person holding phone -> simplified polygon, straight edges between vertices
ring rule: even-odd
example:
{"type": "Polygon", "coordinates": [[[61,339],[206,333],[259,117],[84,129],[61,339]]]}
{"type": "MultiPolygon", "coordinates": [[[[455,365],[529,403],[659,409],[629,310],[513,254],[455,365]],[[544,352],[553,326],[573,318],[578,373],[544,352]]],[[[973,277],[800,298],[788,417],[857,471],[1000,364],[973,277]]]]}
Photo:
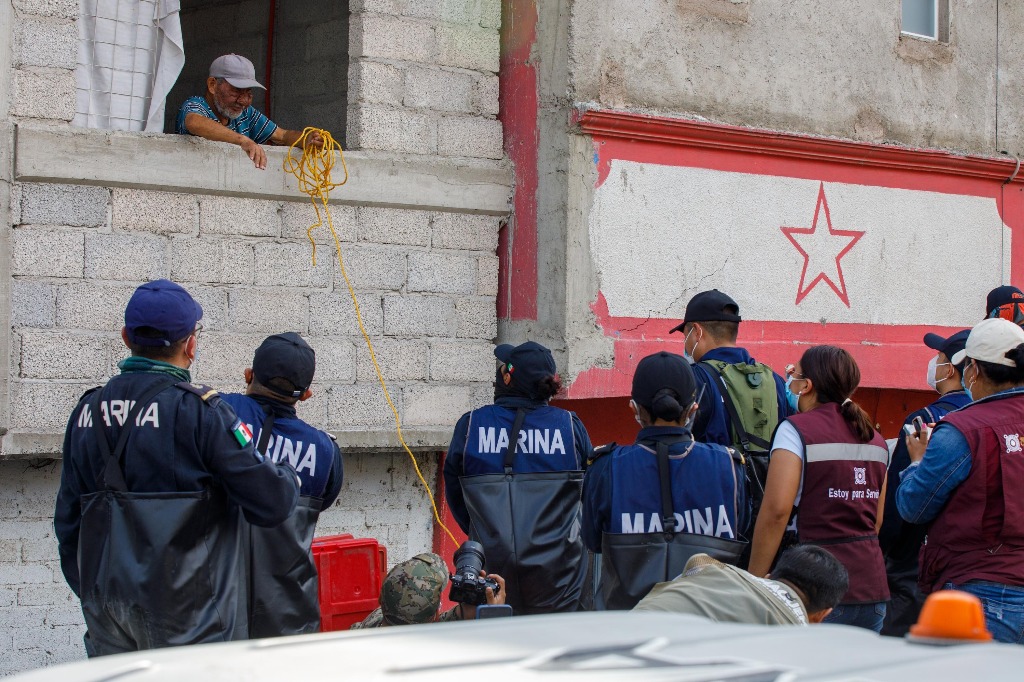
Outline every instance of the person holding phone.
{"type": "Polygon", "coordinates": [[[964,349],[953,355],[951,362],[963,365],[962,382],[971,404],[948,414],[936,424],[931,434],[906,436],[910,464],[904,472],[896,496],[897,509],[907,523],[930,525],[926,542],[920,556],[919,586],[924,593],[951,588],[976,595],[983,603],[986,625],[998,642],[1024,643],[1024,498],[1020,495],[1024,482],[1024,329],[1005,319],[994,318],[982,321],[970,331],[964,349]]]}
{"type": "Polygon", "coordinates": [[[951,359],[955,354],[964,349],[970,329],[945,337],[932,333],[925,334],[923,344],[935,352],[927,365],[925,381],[938,394],[938,398],[925,407],[910,413],[906,418],[903,429],[896,441],[887,479],[887,495],[879,541],[886,563],[886,570],[891,597],[882,634],[903,637],[916,621],[925,598],[917,586],[918,556],[927,531],[926,526],[908,523],[902,519],[897,508],[895,498],[901,476],[910,464],[905,435],[918,433],[927,429],[950,412],[969,404],[970,400],[961,383],[963,363],[954,364],[951,359]]]}

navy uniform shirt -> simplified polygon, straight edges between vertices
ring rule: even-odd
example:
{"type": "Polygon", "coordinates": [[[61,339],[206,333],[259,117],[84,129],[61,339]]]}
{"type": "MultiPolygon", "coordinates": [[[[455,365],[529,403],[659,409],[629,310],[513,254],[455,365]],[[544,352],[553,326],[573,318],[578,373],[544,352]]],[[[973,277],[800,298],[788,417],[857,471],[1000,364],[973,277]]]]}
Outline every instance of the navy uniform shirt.
{"type": "MultiPolygon", "coordinates": [[[[709,368],[698,362],[693,365],[697,387],[697,391],[700,396],[699,407],[692,431],[696,440],[707,443],[715,443],[731,447],[733,443],[729,419],[718,385],[709,368]]],[[[732,364],[743,363],[752,364],[756,362],[745,349],[737,347],[719,347],[707,352],[700,360],[715,360],[732,364]]],[[[791,414],[785,395],[785,380],[776,373],[773,373],[776,383],[777,396],[780,422],[791,414]]]]}
{"type": "Polygon", "coordinates": [[[300,495],[321,498],[323,510],[332,505],[337,498],[343,483],[343,467],[340,448],[331,436],[298,418],[295,406],[268,397],[239,394],[224,394],[223,398],[246,424],[254,435],[254,443],[261,443],[262,426],[269,410],[273,411],[275,419],[265,455],[277,463],[285,462],[294,468],[302,483],[300,495]]]}
{"type": "Polygon", "coordinates": [[[545,401],[509,396],[497,398],[494,404],[465,414],[458,421],[447,453],[443,470],[446,498],[454,518],[463,530],[468,532],[470,520],[463,496],[460,476],[501,472],[512,420],[520,406],[528,411],[522,430],[520,442],[526,446],[519,448],[513,467],[514,472],[539,472],[583,470],[592,450],[591,442],[584,426],[575,413],[549,406],[545,401]],[[502,422],[508,422],[502,444],[502,430],[485,418],[498,409],[502,422]],[[484,430],[470,433],[473,416],[484,430]],[[467,438],[474,438],[473,443],[468,443],[467,438]]]}
{"type": "MultiPolygon", "coordinates": [[[[287,465],[277,465],[257,453],[252,442],[236,434],[241,423],[232,408],[216,396],[206,402],[196,394],[171,385],[158,394],[149,407],[142,410],[128,440],[123,461],[124,478],[130,493],[193,492],[220,486],[231,501],[239,506],[250,523],[261,526],[276,526],[294,511],[299,493],[295,472],[287,465]]],[[[95,426],[103,425],[113,448],[132,402],[160,382],[169,382],[178,380],[162,371],[125,371],[98,389],[102,401],[99,415],[91,410],[92,392],[83,397],[69,419],[64,441],[61,480],[53,516],[62,570],[72,590],[79,594],[78,551],[82,496],[103,489],[104,460],[98,449],[95,426]]]]}
{"type": "Polygon", "coordinates": [[[584,479],[582,538],[590,551],[601,552],[602,533],[642,533],[662,531],[661,516],[660,482],[656,453],[638,443],[668,439],[673,503],[672,507],[677,521],[677,531],[694,533],[736,540],[747,522],[747,497],[742,468],[725,447],[692,441],[688,430],[683,427],[654,426],[641,429],[635,444],[616,448],[592,462],[584,479]]]}

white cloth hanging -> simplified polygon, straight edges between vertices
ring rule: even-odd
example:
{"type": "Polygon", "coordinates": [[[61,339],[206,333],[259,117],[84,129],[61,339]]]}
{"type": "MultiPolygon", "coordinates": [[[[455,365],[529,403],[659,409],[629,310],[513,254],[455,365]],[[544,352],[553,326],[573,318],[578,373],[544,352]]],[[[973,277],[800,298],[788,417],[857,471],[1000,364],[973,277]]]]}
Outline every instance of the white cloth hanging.
{"type": "Polygon", "coordinates": [[[78,65],[76,69],[77,104],[73,124],[81,127],[159,132],[163,130],[165,101],[184,64],[184,50],[179,14],[180,0],[82,0],[80,5],[78,65]]]}

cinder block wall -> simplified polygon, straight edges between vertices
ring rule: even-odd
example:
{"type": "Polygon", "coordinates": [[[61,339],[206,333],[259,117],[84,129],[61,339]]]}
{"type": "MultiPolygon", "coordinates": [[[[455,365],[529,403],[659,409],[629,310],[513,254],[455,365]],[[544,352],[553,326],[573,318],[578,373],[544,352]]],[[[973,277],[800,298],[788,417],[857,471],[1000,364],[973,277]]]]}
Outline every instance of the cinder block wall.
{"type": "MultiPolygon", "coordinates": [[[[429,504],[406,454],[395,451],[391,413],[384,402],[326,231],[316,233],[318,266],[312,267],[306,231],[315,217],[308,203],[253,195],[233,197],[201,190],[166,192],[147,187],[96,185],[94,167],[55,183],[18,179],[13,162],[16,125],[65,125],[73,116],[78,0],[14,0],[11,23],[0,22],[0,105],[10,92],[9,112],[0,106],[0,194],[1,247],[0,313],[10,364],[0,388],[0,443],[18,434],[28,437],[30,455],[0,452],[0,652],[0,674],[84,657],[82,614],[59,573],[51,512],[60,475],[59,442],[68,414],[84,389],[107,380],[126,353],[119,337],[124,305],[138,283],[163,276],[180,281],[203,304],[206,315],[194,377],[223,391],[239,390],[254,349],[267,334],[290,329],[305,334],[318,352],[318,372],[313,398],[300,406],[300,416],[363,445],[345,456],[346,480],[339,502],[322,516],[318,534],[351,533],[385,542],[392,563],[430,548],[433,527],[429,504]],[[5,62],[4,40],[13,46],[5,62]]],[[[393,398],[428,482],[436,482],[438,455],[455,420],[464,410],[490,401],[498,266],[495,254],[499,216],[437,210],[445,202],[426,196],[389,207],[387,196],[368,205],[334,206],[346,265],[393,398]]],[[[449,169],[502,171],[501,126],[496,120],[499,0],[411,0],[407,3],[354,2],[350,78],[361,94],[350,103],[349,145],[372,151],[376,161],[389,163],[395,184],[406,180],[407,163],[442,162],[449,169]]],[[[214,163],[230,175],[260,172],[238,162],[238,148],[177,140],[178,148],[195,149],[195,163],[214,163]]],[[[138,164],[141,175],[152,161],[143,154],[123,161],[138,164]]],[[[472,195],[476,183],[460,179],[472,195]]]]}
{"type": "Polygon", "coordinates": [[[499,33],[502,4],[497,0],[351,0],[348,144],[358,148],[458,157],[503,158],[501,124],[496,119],[498,103],[499,33]]]}
{"type": "MultiPolygon", "coordinates": [[[[85,658],[81,639],[85,632],[79,601],[67,586],[60,569],[52,524],[54,495],[61,473],[57,461],[31,467],[27,462],[0,461],[0,644],[0,675],[85,658]]],[[[318,535],[351,533],[359,537],[373,536],[388,547],[391,564],[430,547],[432,527],[430,516],[410,513],[410,509],[422,509],[428,502],[404,456],[363,454],[345,457],[346,479],[339,501],[320,518],[318,535]],[[388,509],[380,509],[380,499],[389,499],[388,509]]],[[[424,474],[432,480],[436,473],[436,460],[420,458],[424,474]]]]}
{"type": "MultiPolygon", "coordinates": [[[[310,204],[112,188],[28,183],[16,185],[13,209],[11,318],[12,333],[11,430],[60,431],[81,392],[111,375],[127,352],[119,336],[125,304],[136,286],[147,280],[167,277],[186,286],[205,309],[195,378],[224,390],[242,390],[242,373],[265,335],[289,329],[307,335],[319,355],[314,397],[302,406],[306,419],[335,431],[388,425],[393,421],[356,322],[350,295],[339,273],[334,245],[324,227],[318,234],[317,267],[305,233],[316,217],[310,204]]],[[[356,290],[364,325],[376,342],[378,357],[394,402],[408,428],[449,425],[470,406],[489,399],[495,321],[497,217],[366,207],[333,208],[351,283],[356,290]]]]}

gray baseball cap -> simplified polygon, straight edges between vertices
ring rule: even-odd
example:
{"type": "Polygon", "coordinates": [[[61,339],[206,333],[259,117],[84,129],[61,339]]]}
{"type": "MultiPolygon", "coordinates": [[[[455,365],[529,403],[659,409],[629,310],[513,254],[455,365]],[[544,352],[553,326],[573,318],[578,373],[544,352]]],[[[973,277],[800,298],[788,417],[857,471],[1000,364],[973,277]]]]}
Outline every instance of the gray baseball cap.
{"type": "Polygon", "coordinates": [[[262,84],[255,79],[255,69],[253,63],[245,57],[233,53],[221,56],[212,62],[209,73],[210,77],[222,78],[235,88],[246,89],[256,87],[267,90],[262,84]]]}

